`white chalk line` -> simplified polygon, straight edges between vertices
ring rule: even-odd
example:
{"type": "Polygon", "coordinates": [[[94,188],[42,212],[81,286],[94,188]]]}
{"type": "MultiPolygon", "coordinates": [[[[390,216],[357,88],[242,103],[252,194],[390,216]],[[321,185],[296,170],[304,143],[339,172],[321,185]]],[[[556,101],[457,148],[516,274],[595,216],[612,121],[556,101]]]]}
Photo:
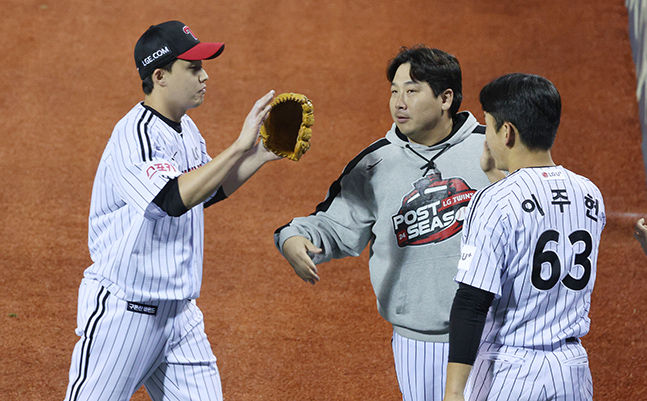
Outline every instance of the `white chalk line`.
{"type": "Polygon", "coordinates": [[[637,220],[641,218],[646,218],[647,221],[647,209],[646,211],[642,213],[624,212],[611,212],[607,213],[607,218],[615,218],[628,219],[637,220]]]}

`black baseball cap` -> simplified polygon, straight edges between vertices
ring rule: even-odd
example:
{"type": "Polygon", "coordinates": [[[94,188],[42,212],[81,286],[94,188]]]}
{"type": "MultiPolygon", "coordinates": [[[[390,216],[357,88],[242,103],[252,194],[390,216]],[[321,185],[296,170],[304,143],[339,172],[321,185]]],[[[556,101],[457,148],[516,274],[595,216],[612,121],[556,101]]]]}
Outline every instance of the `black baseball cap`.
{"type": "Polygon", "coordinates": [[[212,42],[204,43],[200,42],[187,25],[179,21],[168,21],[160,24],[151,26],[139,39],[135,46],[134,55],[137,69],[142,80],[151,74],[155,69],[164,66],[175,59],[190,60],[201,60],[212,59],[220,55],[224,49],[224,43],[212,42]]]}

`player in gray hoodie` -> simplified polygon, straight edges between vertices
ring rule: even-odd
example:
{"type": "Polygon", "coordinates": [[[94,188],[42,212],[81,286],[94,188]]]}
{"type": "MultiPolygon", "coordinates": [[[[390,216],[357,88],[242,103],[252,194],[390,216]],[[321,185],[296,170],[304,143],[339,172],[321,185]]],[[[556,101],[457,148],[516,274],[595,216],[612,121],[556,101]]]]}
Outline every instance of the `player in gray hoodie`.
{"type": "Polygon", "coordinates": [[[468,111],[458,112],[462,99],[461,67],[455,57],[440,50],[417,46],[410,49],[402,48],[386,70],[391,86],[390,107],[394,123],[386,135],[369,146],[348,163],[340,176],[330,187],[326,198],[311,216],[296,218],[274,232],[275,245],[303,280],[313,284],[319,280],[316,265],[338,258],[357,256],[370,244],[369,268],[379,313],[393,325],[394,334],[392,343],[397,376],[404,400],[443,400],[448,349],[449,313],[457,286],[453,280],[460,255],[460,234],[466,205],[477,190],[502,177],[503,173],[494,169],[489,152],[484,146],[484,128],[468,111]]]}

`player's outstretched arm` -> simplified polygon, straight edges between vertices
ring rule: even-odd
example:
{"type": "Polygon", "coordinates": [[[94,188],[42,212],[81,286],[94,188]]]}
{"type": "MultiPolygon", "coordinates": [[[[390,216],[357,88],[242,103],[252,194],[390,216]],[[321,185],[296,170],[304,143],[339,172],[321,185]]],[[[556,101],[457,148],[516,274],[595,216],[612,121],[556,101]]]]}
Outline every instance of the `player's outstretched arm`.
{"type": "Polygon", "coordinates": [[[245,183],[252,176],[266,163],[270,161],[281,160],[282,157],[268,150],[264,145],[262,141],[258,141],[254,147],[245,153],[242,157],[231,170],[229,175],[225,179],[222,185],[224,191],[227,196],[229,196],[245,183]]]}
{"type": "Polygon", "coordinates": [[[317,272],[317,268],[308,253],[318,254],[322,252],[322,249],[315,246],[311,241],[304,237],[300,236],[293,236],[284,241],[282,248],[282,253],[284,257],[290,264],[298,276],[306,282],[314,285],[319,279],[317,272]]]}
{"type": "Polygon", "coordinates": [[[179,191],[183,202],[187,209],[191,208],[204,201],[220,187],[232,170],[254,146],[258,138],[260,129],[270,110],[270,104],[275,92],[271,91],[257,101],[247,116],[240,134],[234,143],[202,167],[184,174],[178,178],[179,191]]]}
{"type": "Polygon", "coordinates": [[[505,178],[506,174],[502,171],[496,168],[494,159],[488,146],[486,141],[484,141],[483,150],[480,161],[480,165],[483,171],[486,175],[491,183],[493,183],[505,178]]]}
{"type": "Polygon", "coordinates": [[[641,218],[636,222],[635,226],[634,237],[640,244],[645,254],[647,255],[647,226],[645,223],[645,219],[641,218]]]}

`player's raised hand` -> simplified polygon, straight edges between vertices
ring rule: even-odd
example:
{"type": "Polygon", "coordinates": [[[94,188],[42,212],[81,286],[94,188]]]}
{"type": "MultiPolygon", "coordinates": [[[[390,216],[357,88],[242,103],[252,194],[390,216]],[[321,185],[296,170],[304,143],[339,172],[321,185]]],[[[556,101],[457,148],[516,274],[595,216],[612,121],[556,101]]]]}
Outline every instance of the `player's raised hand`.
{"type": "Polygon", "coordinates": [[[488,146],[487,141],[483,141],[483,150],[480,161],[480,166],[482,170],[486,173],[490,171],[495,168],[495,161],[488,146]]]}
{"type": "Polygon", "coordinates": [[[505,173],[495,167],[495,160],[486,141],[484,141],[483,146],[483,151],[480,160],[480,166],[483,171],[486,175],[491,183],[493,183],[505,177],[505,173]]]}
{"type": "Polygon", "coordinates": [[[298,276],[306,282],[314,285],[319,280],[319,276],[317,274],[317,268],[308,253],[318,254],[322,252],[322,249],[317,247],[310,241],[306,238],[301,236],[295,236],[289,238],[283,243],[282,250],[283,255],[290,264],[298,276]]]}
{"type": "Polygon", "coordinates": [[[271,108],[270,105],[275,93],[273,89],[261,98],[258,99],[247,116],[240,134],[236,142],[242,149],[244,152],[252,148],[258,139],[260,128],[266,119],[271,108]]]}
{"type": "Polygon", "coordinates": [[[640,244],[645,254],[647,255],[647,226],[645,223],[645,219],[641,218],[636,222],[635,226],[634,237],[640,244]]]}

